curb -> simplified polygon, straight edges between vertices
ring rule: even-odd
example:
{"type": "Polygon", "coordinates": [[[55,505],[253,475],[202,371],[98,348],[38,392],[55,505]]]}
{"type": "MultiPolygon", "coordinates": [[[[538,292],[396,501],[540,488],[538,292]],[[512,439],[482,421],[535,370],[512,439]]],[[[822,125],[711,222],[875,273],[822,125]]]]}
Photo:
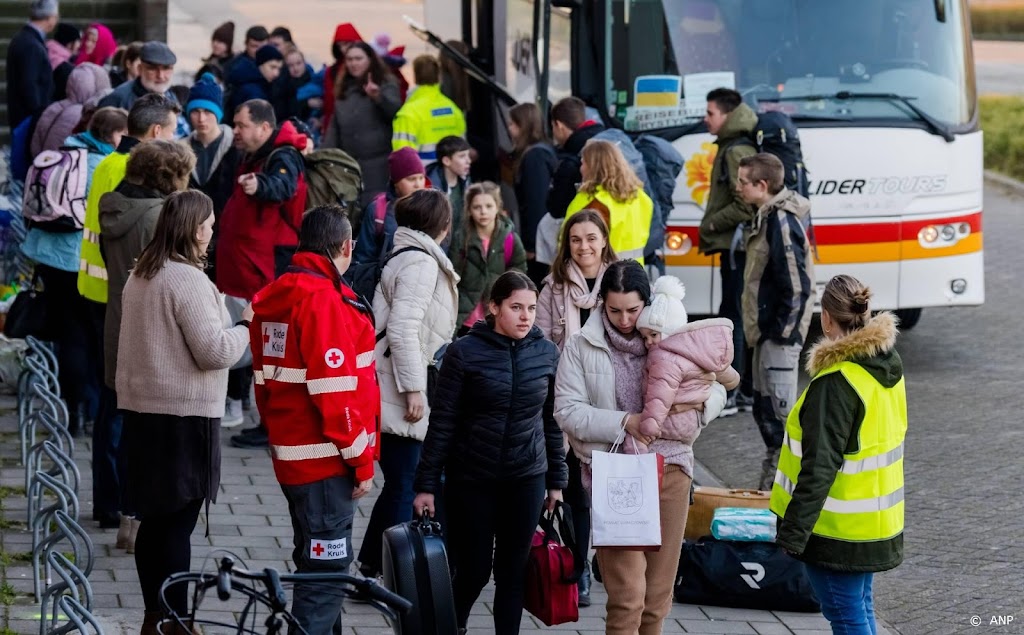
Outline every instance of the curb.
{"type": "Polygon", "coordinates": [[[1008,176],[999,173],[992,170],[984,170],[984,178],[986,182],[998,185],[1008,189],[1020,196],[1024,196],[1024,182],[1008,176]]]}
{"type": "Polygon", "coordinates": [[[706,487],[727,488],[727,485],[699,461],[695,458],[694,463],[694,473],[693,484],[706,487]]]}

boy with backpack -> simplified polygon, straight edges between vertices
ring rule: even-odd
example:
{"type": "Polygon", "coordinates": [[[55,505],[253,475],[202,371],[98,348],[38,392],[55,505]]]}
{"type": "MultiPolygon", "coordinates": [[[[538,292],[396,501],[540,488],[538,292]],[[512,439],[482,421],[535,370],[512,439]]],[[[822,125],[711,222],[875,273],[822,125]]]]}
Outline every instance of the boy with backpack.
{"type": "Polygon", "coordinates": [[[810,212],[810,201],[784,185],[784,163],[773,154],[763,152],[740,159],[735,189],[743,201],[756,209],[746,244],[746,261],[742,299],[744,331],[747,343],[753,350],[753,415],[767,448],[758,488],[762,490],[771,490],[784,433],[784,423],[796,400],[800,353],[807,334],[813,310],[815,288],[812,251],[806,228],[810,212]]]}
{"type": "MultiPolygon", "coordinates": [[[[427,187],[429,183],[423,164],[415,150],[409,146],[390,153],[388,160],[390,180],[388,191],[377,196],[364,214],[353,258],[356,264],[376,263],[382,254],[390,250],[390,246],[397,227],[394,206],[397,200],[427,187]]],[[[353,288],[360,286],[353,283],[353,288]]]]}
{"type": "MultiPolygon", "coordinates": [[[[740,93],[726,88],[719,88],[707,93],[707,113],[704,120],[709,132],[716,136],[717,152],[712,169],[710,187],[704,215],[699,228],[699,251],[704,254],[720,254],[720,268],[722,283],[722,296],[719,315],[732,320],[735,351],[733,367],[744,377],[746,346],[744,342],[741,302],[745,257],[742,226],[751,222],[754,210],[743,200],[735,189],[740,160],[758,153],[749,140],[758,120],[756,113],[743,102],[740,93]]],[[[731,391],[722,417],[736,414],[739,404],[749,409],[753,405],[744,388],[749,381],[749,373],[738,391],[731,391]]]]}
{"type": "Polygon", "coordinates": [[[462,231],[465,195],[469,182],[469,178],[472,162],[470,145],[464,138],[457,136],[447,136],[440,140],[436,147],[437,162],[428,167],[426,175],[433,187],[448,195],[453,211],[452,230],[442,247],[451,256],[449,246],[455,243],[456,235],[462,231]]]}

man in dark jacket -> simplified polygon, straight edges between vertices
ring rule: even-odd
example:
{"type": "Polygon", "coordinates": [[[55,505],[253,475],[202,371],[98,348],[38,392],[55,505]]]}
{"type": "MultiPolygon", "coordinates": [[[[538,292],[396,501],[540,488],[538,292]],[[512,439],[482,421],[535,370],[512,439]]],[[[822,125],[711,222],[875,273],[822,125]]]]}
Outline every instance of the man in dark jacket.
{"type": "Polygon", "coordinates": [[[553,218],[564,218],[566,210],[577,193],[577,187],[582,179],[580,171],[581,158],[580,153],[587,141],[606,129],[601,123],[586,118],[586,105],[580,98],[568,97],[556,103],[551,112],[553,138],[558,148],[558,164],[552,179],[552,184],[547,200],[547,211],[553,218]]]}
{"type": "MultiPolygon", "coordinates": [[[[234,144],[233,130],[226,125],[218,123],[223,119],[222,100],[222,91],[210,74],[201,77],[190,90],[186,110],[193,131],[188,140],[198,160],[190,178],[189,188],[201,190],[213,200],[215,217],[219,220],[234,187],[234,179],[240,155],[234,144]]],[[[219,223],[214,225],[214,236],[208,249],[208,259],[215,263],[216,243],[219,232],[219,223]]],[[[207,273],[215,280],[215,269],[211,268],[207,273]]]]}
{"type": "Polygon", "coordinates": [[[53,31],[59,20],[58,4],[56,0],[34,0],[30,6],[29,22],[22,27],[10,42],[6,57],[8,124],[12,131],[25,119],[38,116],[51,102],[54,88],[53,75],[45,44],[47,34],[53,31]]]}
{"type": "MultiPolygon", "coordinates": [[[[252,100],[242,104],[235,113],[234,144],[243,153],[230,197],[224,207],[217,249],[217,285],[226,295],[243,300],[251,300],[256,292],[271,282],[288,263],[298,241],[298,231],[305,208],[306,190],[302,152],[306,149],[307,137],[298,133],[291,122],[285,122],[278,128],[272,105],[264,100],[252,100]]],[[[266,430],[262,424],[232,437],[232,444],[241,447],[265,447],[268,441],[266,430]]]]}
{"type": "Polygon", "coordinates": [[[736,189],[744,200],[757,210],[746,246],[746,262],[742,300],[744,329],[747,345],[752,348],[753,414],[767,448],[759,486],[760,490],[770,490],[783,440],[785,421],[796,401],[800,354],[807,335],[814,305],[815,286],[812,255],[804,225],[810,213],[810,201],[785,187],[783,163],[773,154],[761,153],[740,160],[736,189]]]}
{"type": "Polygon", "coordinates": [[[732,366],[744,377],[740,388],[731,392],[722,416],[734,415],[741,404],[748,410],[752,405],[749,396],[750,375],[745,371],[746,347],[744,340],[741,301],[745,260],[743,225],[749,226],[755,210],[742,199],[736,188],[740,159],[758,152],[748,140],[757,123],[757,116],[751,108],[743,103],[740,93],[726,88],[718,88],[707,94],[707,113],[704,120],[709,132],[715,136],[718,149],[712,169],[710,189],[704,215],[699,228],[699,249],[702,254],[720,254],[720,268],[722,283],[722,295],[719,315],[732,320],[735,351],[732,366]]]}
{"type": "MultiPolygon", "coordinates": [[[[177,57],[165,43],[157,41],[149,41],[144,44],[141,50],[139,75],[136,79],[122,84],[99,102],[99,107],[113,106],[129,110],[138,98],[149,93],[161,94],[173,101],[178,102],[170,88],[177,57]]],[[[175,137],[180,138],[187,136],[189,129],[184,117],[179,115],[175,137]]]]}

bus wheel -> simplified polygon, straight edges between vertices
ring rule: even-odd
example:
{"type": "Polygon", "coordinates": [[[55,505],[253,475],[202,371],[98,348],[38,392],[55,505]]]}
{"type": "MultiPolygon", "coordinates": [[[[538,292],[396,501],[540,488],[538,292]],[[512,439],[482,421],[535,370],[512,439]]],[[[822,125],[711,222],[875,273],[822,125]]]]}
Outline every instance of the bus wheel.
{"type": "Polygon", "coordinates": [[[895,311],[895,315],[898,317],[900,330],[909,330],[916,326],[920,319],[922,312],[922,308],[914,308],[910,309],[900,309],[895,311]]]}

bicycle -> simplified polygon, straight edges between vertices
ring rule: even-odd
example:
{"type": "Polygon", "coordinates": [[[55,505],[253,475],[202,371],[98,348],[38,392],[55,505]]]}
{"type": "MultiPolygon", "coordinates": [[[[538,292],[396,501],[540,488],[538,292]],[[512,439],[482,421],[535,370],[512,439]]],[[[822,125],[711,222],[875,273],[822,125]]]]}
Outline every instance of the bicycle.
{"type": "Polygon", "coordinates": [[[399,615],[408,612],[413,606],[411,601],[379,585],[375,579],[354,576],[344,573],[282,573],[269,567],[256,572],[235,566],[235,557],[232,553],[221,558],[216,573],[188,572],[172,574],[160,588],[160,602],[167,616],[160,623],[158,627],[160,633],[189,632],[195,626],[227,628],[229,632],[239,635],[276,635],[289,632],[292,627],[295,633],[309,635],[287,610],[288,602],[284,586],[299,583],[323,583],[340,585],[345,596],[369,605],[382,614],[396,635],[400,634],[399,615]],[[218,600],[225,602],[231,600],[233,591],[241,594],[244,604],[236,622],[231,623],[199,618],[198,612],[207,592],[215,587],[218,600]],[[180,584],[195,585],[191,600],[191,610],[187,616],[179,616],[167,606],[166,590],[180,584]],[[263,630],[256,630],[261,607],[269,611],[263,622],[263,630]]]}

